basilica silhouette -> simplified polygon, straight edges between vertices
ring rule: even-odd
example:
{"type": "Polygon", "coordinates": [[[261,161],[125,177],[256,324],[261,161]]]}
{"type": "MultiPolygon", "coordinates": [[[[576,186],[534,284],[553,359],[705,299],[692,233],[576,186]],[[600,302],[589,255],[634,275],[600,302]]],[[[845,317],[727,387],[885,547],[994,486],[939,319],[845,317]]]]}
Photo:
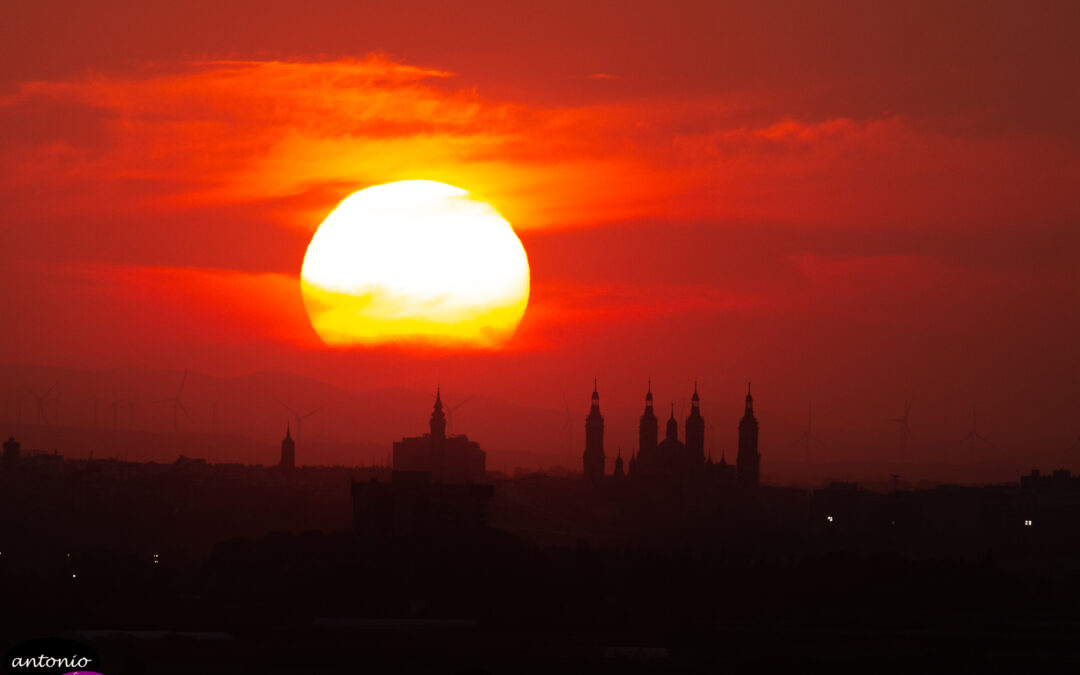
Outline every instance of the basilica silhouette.
{"type": "MultiPolygon", "coordinates": [[[[645,407],[639,423],[639,438],[637,450],[632,454],[625,472],[621,453],[617,456],[611,478],[618,480],[626,479],[662,483],[686,483],[707,481],[722,484],[736,485],[743,490],[756,488],[759,481],[758,423],[753,413],[753,400],[748,383],[744,414],[739,424],[738,452],[735,466],[728,464],[724,455],[717,464],[705,451],[705,422],[700,409],[700,398],[695,381],[690,412],[684,423],[685,441],[679,439],[678,422],[675,417],[673,404],[666,425],[664,441],[659,441],[659,422],[654,410],[654,400],[650,382],[645,398],[645,407]]],[[[603,449],[604,419],[600,412],[598,387],[595,381],[590,411],[586,419],[586,445],[583,457],[584,476],[587,483],[596,486],[604,481],[605,454],[603,449]]]]}

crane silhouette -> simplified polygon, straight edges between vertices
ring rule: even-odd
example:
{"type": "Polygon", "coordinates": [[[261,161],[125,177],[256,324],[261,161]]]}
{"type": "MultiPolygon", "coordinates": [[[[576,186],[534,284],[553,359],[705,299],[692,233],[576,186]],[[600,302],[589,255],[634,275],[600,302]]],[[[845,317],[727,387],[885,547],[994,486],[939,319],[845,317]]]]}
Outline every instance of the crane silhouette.
{"type": "Polygon", "coordinates": [[[185,416],[191,422],[191,417],[181,401],[181,396],[186,382],[187,370],[183,372],[182,379],[175,396],[158,400],[154,404],[170,402],[173,404],[173,432],[177,434],[178,428],[179,412],[183,412],[185,416]]]}

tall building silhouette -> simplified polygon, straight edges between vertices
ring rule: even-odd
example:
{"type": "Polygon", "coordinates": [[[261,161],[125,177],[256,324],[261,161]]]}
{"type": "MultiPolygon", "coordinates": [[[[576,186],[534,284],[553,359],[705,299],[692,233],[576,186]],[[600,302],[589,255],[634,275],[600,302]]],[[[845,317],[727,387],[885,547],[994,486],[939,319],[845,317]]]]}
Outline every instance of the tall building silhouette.
{"type": "Polygon", "coordinates": [[[279,465],[282,469],[291,470],[295,468],[295,443],[291,436],[291,428],[287,425],[287,431],[285,436],[281,443],[281,455],[279,465]]]}
{"type": "Polygon", "coordinates": [[[738,452],[736,460],[737,474],[737,484],[740,488],[747,489],[757,488],[759,480],[760,455],[758,451],[758,423],[753,412],[753,401],[748,382],[748,392],[746,398],[744,415],[739,425],[739,433],[738,452]]]}
{"type": "Polygon", "coordinates": [[[599,398],[597,384],[594,379],[594,389],[591,400],[591,408],[586,421],[586,445],[583,457],[584,475],[587,482],[593,485],[598,485],[603,480],[605,463],[605,457],[603,449],[604,422],[599,407],[599,398]]]}
{"type": "Polygon", "coordinates": [[[615,460],[614,465],[613,478],[620,479],[625,477],[624,467],[624,463],[621,454],[621,447],[615,460]]]}
{"type": "Polygon", "coordinates": [[[441,392],[437,389],[435,401],[429,422],[429,433],[416,437],[407,437],[393,443],[393,470],[398,471],[427,472],[432,482],[443,483],[459,483],[478,482],[484,479],[486,474],[486,454],[475,441],[470,441],[465,434],[446,435],[447,420],[441,399],[441,392]]]}

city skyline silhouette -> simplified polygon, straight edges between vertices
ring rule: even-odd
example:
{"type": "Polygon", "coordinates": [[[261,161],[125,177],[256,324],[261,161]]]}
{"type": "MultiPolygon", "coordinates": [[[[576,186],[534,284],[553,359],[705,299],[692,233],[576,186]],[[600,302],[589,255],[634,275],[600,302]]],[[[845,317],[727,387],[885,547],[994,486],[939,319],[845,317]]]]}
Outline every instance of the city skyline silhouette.
{"type": "Polygon", "coordinates": [[[444,675],[748,672],[1080,672],[1075,610],[1080,600],[1080,284],[1075,257],[1080,250],[1080,5],[1054,0],[910,0],[902,4],[788,0],[350,2],[277,0],[180,3],[44,1],[0,3],[0,264],[5,272],[0,301],[0,653],[8,670],[107,675],[402,673],[444,675]]]}

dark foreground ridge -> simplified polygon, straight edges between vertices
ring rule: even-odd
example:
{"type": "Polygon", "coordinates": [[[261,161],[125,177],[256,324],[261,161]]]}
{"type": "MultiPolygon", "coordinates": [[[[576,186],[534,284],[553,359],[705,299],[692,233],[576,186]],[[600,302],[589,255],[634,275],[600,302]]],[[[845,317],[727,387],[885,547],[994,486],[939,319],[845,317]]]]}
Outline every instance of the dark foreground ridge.
{"type": "Polygon", "coordinates": [[[730,491],[712,499],[667,487],[613,484],[600,491],[579,479],[534,475],[465,490],[408,477],[395,509],[415,509],[396,529],[349,523],[349,486],[378,484],[380,494],[397,490],[388,471],[296,468],[286,476],[278,469],[219,467],[186,461],[171,466],[97,461],[68,464],[60,473],[8,468],[0,476],[3,543],[0,570],[5,607],[1,626],[10,643],[43,635],[72,636],[100,652],[107,673],[333,673],[351,663],[352,672],[684,672],[701,667],[778,671],[801,667],[874,663],[876,671],[897,672],[935,663],[1024,669],[1032,662],[1078,665],[1075,608],[1080,600],[1080,546],[1073,523],[1080,508],[1078,481],[1065,473],[1026,477],[1022,484],[877,493],[839,484],[812,492],[762,487],[747,496],[730,491]],[[461,519],[419,517],[417,497],[430,508],[445,508],[445,495],[490,495],[487,525],[461,526],[461,519]]]}

